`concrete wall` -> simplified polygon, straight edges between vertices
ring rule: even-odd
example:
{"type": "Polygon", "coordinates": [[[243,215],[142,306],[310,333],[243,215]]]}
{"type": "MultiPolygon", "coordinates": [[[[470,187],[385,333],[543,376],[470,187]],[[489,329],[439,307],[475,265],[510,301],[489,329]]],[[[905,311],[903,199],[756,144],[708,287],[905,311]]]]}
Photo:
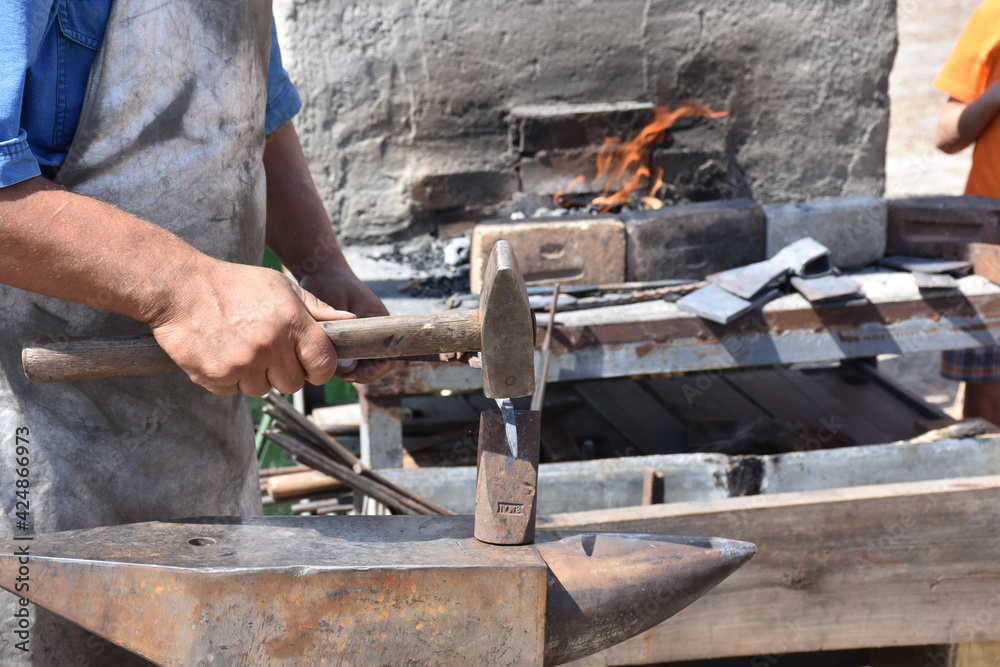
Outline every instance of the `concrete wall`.
{"type": "Polygon", "coordinates": [[[751,0],[723,3],[695,0],[383,0],[275,0],[275,11],[287,65],[306,105],[297,122],[316,180],[343,239],[378,238],[409,229],[415,220],[428,220],[413,187],[428,176],[459,173],[504,175],[492,188],[517,187],[517,156],[508,137],[507,110],[516,105],[635,101],[673,105],[690,96],[734,112],[719,124],[724,150],[745,177],[750,193],[760,202],[882,193],[888,116],[887,82],[896,46],[895,2],[879,0],[751,0]]]}

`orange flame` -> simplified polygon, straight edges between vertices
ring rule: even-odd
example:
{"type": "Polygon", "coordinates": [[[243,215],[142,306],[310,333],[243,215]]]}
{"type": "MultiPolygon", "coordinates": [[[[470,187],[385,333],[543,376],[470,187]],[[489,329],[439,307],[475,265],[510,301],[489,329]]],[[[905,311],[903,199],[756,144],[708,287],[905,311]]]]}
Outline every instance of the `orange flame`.
{"type": "MultiPolygon", "coordinates": [[[[701,102],[688,100],[674,110],[667,106],[654,107],[654,120],[641,129],[635,138],[624,144],[620,138],[608,138],[598,153],[596,160],[597,173],[590,186],[592,190],[600,188],[603,194],[592,199],[590,205],[600,207],[599,213],[604,213],[627,202],[633,194],[643,188],[643,184],[650,184],[647,197],[653,197],[663,184],[663,169],[651,163],[651,149],[663,141],[667,130],[681,117],[721,118],[729,114],[728,110],[716,111],[701,102]]],[[[568,208],[574,205],[563,198],[576,187],[587,184],[587,178],[581,174],[574,179],[566,189],[556,194],[553,198],[555,205],[568,208]]]]}

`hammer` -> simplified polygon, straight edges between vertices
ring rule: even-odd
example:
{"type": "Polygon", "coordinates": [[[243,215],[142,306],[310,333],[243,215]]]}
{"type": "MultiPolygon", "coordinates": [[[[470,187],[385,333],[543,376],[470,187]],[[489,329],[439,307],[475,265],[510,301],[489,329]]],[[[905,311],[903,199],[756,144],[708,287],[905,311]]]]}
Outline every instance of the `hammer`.
{"type": "MultiPolygon", "coordinates": [[[[487,267],[479,310],[450,312],[422,315],[393,316],[321,322],[321,326],[332,342],[341,359],[382,359],[457,352],[480,352],[485,396],[492,398],[511,398],[531,395],[534,390],[533,350],[535,337],[535,323],[524,283],[509,243],[501,240],[494,247],[487,267]]],[[[151,334],[100,339],[84,339],[31,344],[22,350],[22,361],[26,377],[37,382],[55,382],[126,376],[177,371],[178,367],[159,346],[151,334]]]]}

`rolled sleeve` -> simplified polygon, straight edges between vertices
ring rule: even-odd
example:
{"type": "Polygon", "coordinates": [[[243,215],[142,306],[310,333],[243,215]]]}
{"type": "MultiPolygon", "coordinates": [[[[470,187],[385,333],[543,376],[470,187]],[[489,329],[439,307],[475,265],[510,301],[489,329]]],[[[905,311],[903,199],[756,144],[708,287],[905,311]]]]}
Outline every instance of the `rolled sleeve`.
{"type": "Polygon", "coordinates": [[[22,129],[16,139],[0,142],[0,187],[8,186],[41,175],[39,164],[28,144],[26,134],[22,129]]]}
{"type": "Polygon", "coordinates": [[[302,105],[299,94],[282,65],[282,60],[277,38],[276,27],[272,20],[271,35],[271,51],[268,75],[268,98],[266,110],[265,129],[266,133],[270,134],[280,126],[294,117],[301,109],[302,105]]]}
{"type": "Polygon", "coordinates": [[[5,36],[0,42],[0,135],[0,187],[5,187],[39,175],[41,171],[38,162],[29,145],[27,132],[21,124],[22,103],[27,69],[37,55],[41,38],[53,14],[51,1],[38,0],[31,2],[0,3],[0,30],[5,36]]]}

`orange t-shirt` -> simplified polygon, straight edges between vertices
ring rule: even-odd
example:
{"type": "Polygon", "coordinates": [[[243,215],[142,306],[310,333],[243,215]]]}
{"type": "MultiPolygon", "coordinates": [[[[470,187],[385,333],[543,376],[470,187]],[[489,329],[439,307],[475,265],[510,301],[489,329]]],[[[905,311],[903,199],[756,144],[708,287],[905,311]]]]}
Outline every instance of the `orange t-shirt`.
{"type": "MultiPolygon", "coordinates": [[[[935,85],[945,93],[963,103],[970,103],[980,96],[990,85],[1000,79],[1000,0],[985,0],[975,11],[943,69],[935,81],[935,85]]],[[[973,161],[965,193],[1000,197],[1000,115],[987,128],[976,142],[973,155],[973,161]]]]}

